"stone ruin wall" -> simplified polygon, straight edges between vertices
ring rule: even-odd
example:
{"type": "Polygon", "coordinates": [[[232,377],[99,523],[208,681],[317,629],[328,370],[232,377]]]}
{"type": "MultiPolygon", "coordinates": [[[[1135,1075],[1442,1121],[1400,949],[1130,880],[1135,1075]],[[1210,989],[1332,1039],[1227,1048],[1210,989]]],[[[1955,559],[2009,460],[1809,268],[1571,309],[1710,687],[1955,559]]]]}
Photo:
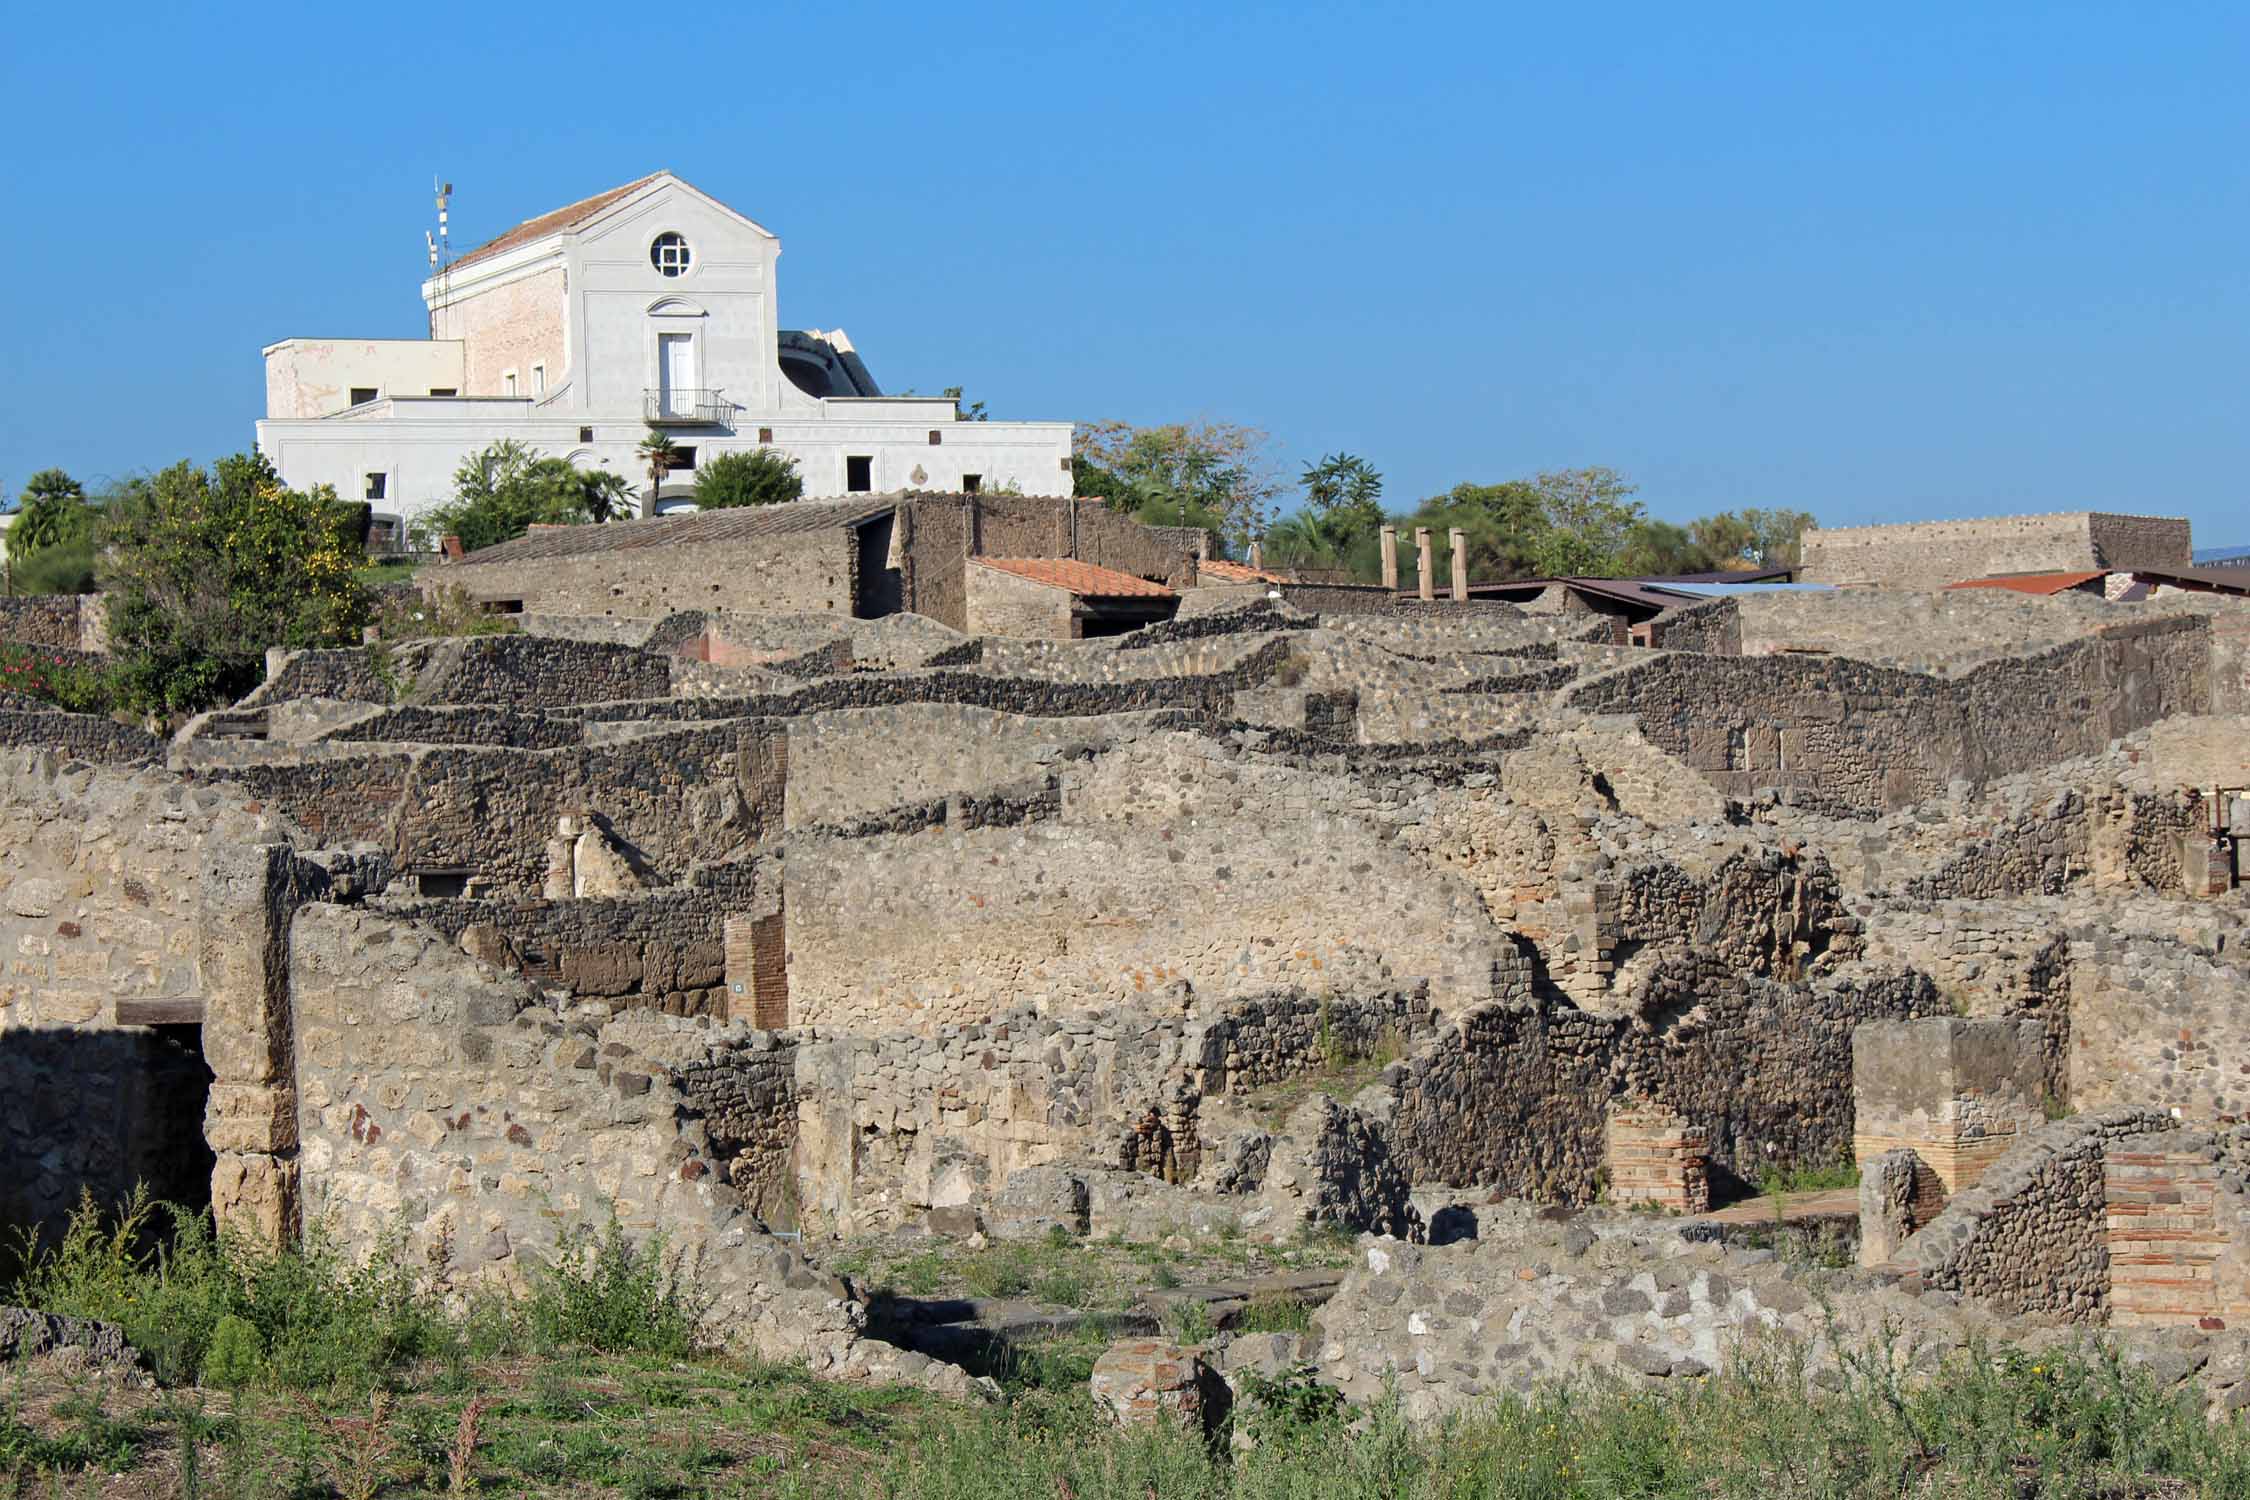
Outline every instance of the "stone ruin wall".
{"type": "Polygon", "coordinates": [[[1800,581],[1900,589],[1933,589],[1955,582],[2001,573],[2140,568],[2174,569],[2190,565],[2189,523],[2184,519],[2089,512],[2066,513],[1829,529],[1809,528],[1801,538],[1802,562],[1796,573],[1800,581]]]}
{"type": "Polygon", "coordinates": [[[2210,696],[2209,628],[2200,618],[2178,618],[2117,627],[2029,658],[1994,661],[1957,679],[1941,679],[1838,659],[1782,656],[1731,658],[1662,652],[1564,691],[1564,703],[1589,712],[1632,714],[1645,737],[1726,791],[1743,794],[1760,787],[1804,787],[1868,808],[1897,808],[1941,794],[1952,780],[1985,781],[2105,748],[2114,739],[2175,714],[2208,712],[2210,696]]]}
{"type": "Polygon", "coordinates": [[[217,849],[272,839],[278,824],[226,790],[185,787],[156,771],[102,769],[48,752],[8,751],[0,762],[0,944],[8,957],[0,991],[0,1219],[47,1233],[56,1232],[83,1187],[104,1204],[116,1204],[140,1181],[180,1201],[199,1202],[208,1194],[211,1159],[200,1131],[209,1076],[197,1049],[176,1033],[119,1021],[119,1008],[161,1001],[192,1005],[205,995],[205,923],[198,897],[207,859],[217,849]]]}

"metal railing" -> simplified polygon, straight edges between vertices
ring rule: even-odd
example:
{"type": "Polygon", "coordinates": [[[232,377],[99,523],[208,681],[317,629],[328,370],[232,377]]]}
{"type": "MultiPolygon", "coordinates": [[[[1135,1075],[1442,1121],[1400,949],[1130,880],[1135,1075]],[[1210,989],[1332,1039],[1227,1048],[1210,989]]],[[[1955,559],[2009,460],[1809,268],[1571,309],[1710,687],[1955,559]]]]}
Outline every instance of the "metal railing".
{"type": "Polygon", "coordinates": [[[652,424],[724,424],[731,420],[733,409],[720,388],[651,388],[644,391],[644,419],[652,424]]]}

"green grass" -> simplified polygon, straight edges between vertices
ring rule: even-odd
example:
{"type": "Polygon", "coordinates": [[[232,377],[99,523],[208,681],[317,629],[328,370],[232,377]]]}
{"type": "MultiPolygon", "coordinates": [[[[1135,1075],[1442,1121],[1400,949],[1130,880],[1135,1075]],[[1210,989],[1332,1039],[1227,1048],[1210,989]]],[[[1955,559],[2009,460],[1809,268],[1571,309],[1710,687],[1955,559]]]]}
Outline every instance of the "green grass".
{"type": "Polygon", "coordinates": [[[376,587],[388,584],[410,582],[420,567],[419,562],[405,561],[388,561],[371,564],[354,572],[355,580],[365,586],[376,587]]]}
{"type": "Polygon", "coordinates": [[[1767,1196],[1837,1190],[1859,1186],[1860,1170],[1848,1157],[1841,1161],[1824,1165],[1783,1168],[1769,1166],[1759,1174],[1758,1190],[1767,1196]]]}

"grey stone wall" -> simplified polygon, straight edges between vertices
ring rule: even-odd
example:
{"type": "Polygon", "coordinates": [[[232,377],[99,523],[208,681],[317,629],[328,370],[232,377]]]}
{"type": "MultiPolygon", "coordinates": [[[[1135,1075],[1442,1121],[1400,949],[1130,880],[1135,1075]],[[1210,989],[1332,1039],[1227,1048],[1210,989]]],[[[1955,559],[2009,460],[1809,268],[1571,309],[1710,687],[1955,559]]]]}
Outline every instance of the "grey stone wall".
{"type": "Polygon", "coordinates": [[[1509,1195],[1580,1204],[1593,1200],[1601,1184],[1608,1110],[1611,1100],[1635,1096],[1666,1105],[1709,1135],[1713,1188],[1740,1187],[1767,1165],[1818,1164],[1843,1159],[1851,1141],[1851,1032],[1864,1019],[1936,1014],[1939,999],[1919,975],[1885,980],[1849,978],[1818,986],[1752,980],[1731,991],[1702,989],[1649,1017],[1597,1015],[1554,998],[1482,1007],[1462,1015],[1433,1044],[1385,1077],[1399,1153],[1415,1180],[1489,1186],[1509,1195]]]}
{"type": "Polygon", "coordinates": [[[857,532],[841,528],[731,540],[701,540],[692,549],[662,545],[623,547],[579,555],[510,562],[471,562],[425,569],[418,580],[426,587],[458,586],[475,600],[517,603],[525,614],[651,619],[686,610],[827,612],[849,617],[853,613],[858,563],[857,532]]]}
{"type": "Polygon", "coordinates": [[[2104,1153],[2110,1143],[2170,1125],[2162,1115],[2144,1111],[2117,1110],[2059,1121],[2032,1132],[1973,1187],[1955,1195],[1936,1219],[1907,1241],[1897,1259],[1923,1286],[1979,1298],[2014,1313],[2041,1313],[2082,1321],[2099,1320],[2108,1302],[2110,1260],[2104,1223],[2104,1153]]]}
{"type": "Polygon", "coordinates": [[[51,709],[0,709],[0,747],[56,750],[78,761],[117,766],[149,764],[163,757],[163,743],[137,726],[121,724],[101,715],[59,712],[51,709]]]}
{"type": "Polygon", "coordinates": [[[0,642],[80,649],[86,644],[82,639],[79,595],[0,597],[0,642]]]}

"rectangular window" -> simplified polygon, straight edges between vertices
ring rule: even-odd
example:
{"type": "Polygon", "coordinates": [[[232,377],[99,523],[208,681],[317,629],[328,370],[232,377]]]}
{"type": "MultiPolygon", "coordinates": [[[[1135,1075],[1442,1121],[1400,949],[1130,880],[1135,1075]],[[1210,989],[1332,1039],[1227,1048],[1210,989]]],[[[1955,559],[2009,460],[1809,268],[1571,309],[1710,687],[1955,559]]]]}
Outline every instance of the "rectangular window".
{"type": "Polygon", "coordinates": [[[758,429],[757,441],[762,445],[767,445],[773,442],[772,428],[762,427],[758,429]]]}
{"type": "Polygon", "coordinates": [[[378,399],[379,392],[378,388],[368,388],[352,387],[349,392],[349,404],[355,406],[372,402],[378,399]]]}
{"type": "Polygon", "coordinates": [[[578,441],[583,444],[591,444],[594,440],[594,429],[590,426],[581,426],[579,430],[578,441]]]}
{"type": "Polygon", "coordinates": [[[517,396],[517,373],[511,370],[503,373],[504,395],[511,398],[517,396]]]}
{"type": "Polygon", "coordinates": [[[963,474],[961,484],[961,491],[966,494],[977,494],[981,492],[981,474],[963,474]]]}
{"type": "Polygon", "coordinates": [[[546,378],[543,364],[534,364],[531,368],[531,394],[536,397],[545,395],[546,390],[546,378]]]}
{"type": "Polygon", "coordinates": [[[363,499],[372,502],[386,499],[387,474],[382,472],[371,472],[364,475],[363,499]]]}
{"type": "Polygon", "coordinates": [[[871,492],[873,487],[872,472],[872,456],[847,456],[847,493],[871,492]]]}
{"type": "Polygon", "coordinates": [[[942,431],[938,429],[930,429],[928,433],[928,446],[940,446],[942,442],[942,431]]]}
{"type": "Polygon", "coordinates": [[[458,388],[431,388],[428,394],[432,397],[452,398],[458,396],[458,388]]]}
{"type": "Polygon", "coordinates": [[[696,466],[697,450],[694,446],[682,445],[675,445],[670,467],[673,472],[692,471],[696,466]]]}

